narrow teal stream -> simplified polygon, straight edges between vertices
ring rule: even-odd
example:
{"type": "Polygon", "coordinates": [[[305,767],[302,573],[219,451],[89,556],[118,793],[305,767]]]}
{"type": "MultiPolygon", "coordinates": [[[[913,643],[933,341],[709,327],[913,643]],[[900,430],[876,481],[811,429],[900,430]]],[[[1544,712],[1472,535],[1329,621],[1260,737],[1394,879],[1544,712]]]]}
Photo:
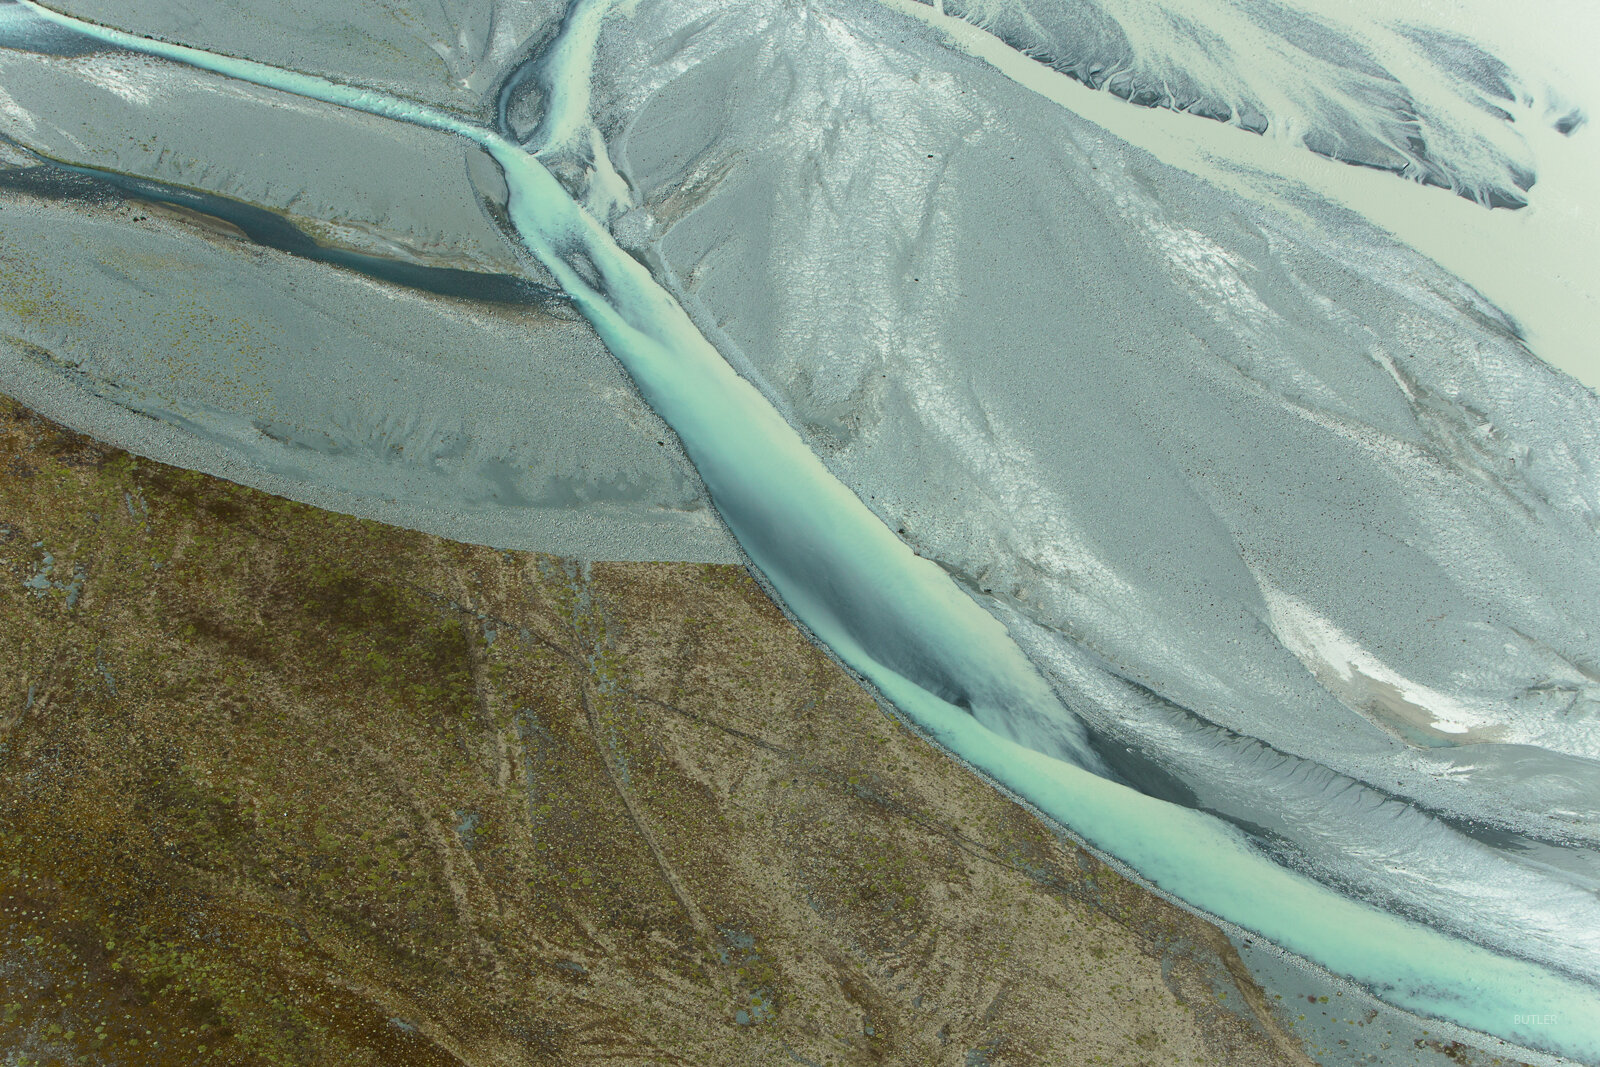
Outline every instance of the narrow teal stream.
{"type": "Polygon", "coordinates": [[[190,65],[245,82],[463,137],[484,149],[503,169],[509,192],[508,213],[524,245],[563,287],[660,416],[675,430],[731,531],[796,618],[940,745],[1165,891],[1357,982],[1399,1007],[1578,1060],[1600,1061],[1600,990],[1357,902],[1275,864],[1232,827],[1206,814],[1151,798],[1096,774],[1098,763],[1075,725],[1024,745],[982,724],[1047,721],[1076,724],[1000,623],[960,589],[938,565],[915,554],[831,473],[761,393],[732,369],[668,292],[522,147],[489,130],[440,111],[374,91],[97,26],[18,0],[40,16],[109,44],[190,65]]]}

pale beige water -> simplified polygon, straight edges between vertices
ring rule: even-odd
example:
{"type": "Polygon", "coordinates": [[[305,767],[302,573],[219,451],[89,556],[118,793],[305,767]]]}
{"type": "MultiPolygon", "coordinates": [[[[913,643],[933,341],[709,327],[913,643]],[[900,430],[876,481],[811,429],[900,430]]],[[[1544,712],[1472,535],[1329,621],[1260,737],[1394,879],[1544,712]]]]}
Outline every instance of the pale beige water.
{"type": "Polygon", "coordinates": [[[1055,699],[998,621],[967,598],[937,565],[914,554],[836,477],[750,383],[738,377],[668,293],[522,147],[451,116],[368,90],[73,22],[29,4],[30,9],[103,40],[344,107],[458,134],[487,149],[504,170],[510,217],[523,241],[568,292],[664,419],[678,431],[730,526],[781,596],[812,631],[949,750],[1012,789],[1170,892],[1203,910],[1227,918],[1363,984],[1403,1007],[1586,1060],[1600,1054],[1592,1020],[1600,1018],[1593,987],[1530,962],[1501,955],[1353,899],[1277,865],[1232,827],[1203,812],[1162,802],[987,729],[983,724],[1055,699]],[[1530,1024],[1521,1011],[1529,1001],[1545,1007],[1552,1023],[1530,1024]]]}
{"type": "MultiPolygon", "coordinates": [[[[987,31],[914,0],[880,0],[884,5],[921,20],[943,33],[954,46],[992,65],[1009,78],[1173,166],[1256,199],[1284,201],[1307,190],[1356,212],[1455,273],[1517,321],[1535,354],[1594,389],[1600,390],[1600,350],[1595,327],[1600,318],[1600,178],[1600,135],[1592,122],[1566,137],[1554,131],[1552,110],[1559,102],[1547,96],[1519,106],[1517,127],[1527,140],[1538,178],[1524,210],[1489,210],[1445,191],[1402,180],[1389,173],[1344,165],[1303,149],[1291,124],[1270,129],[1267,136],[1165,110],[1137,108],[1105,92],[1092,89],[1017,52],[987,31]]],[[[1406,18],[1455,30],[1474,28],[1512,63],[1545,71],[1592,114],[1600,97],[1600,66],[1583,52],[1600,38],[1600,6],[1553,0],[1508,10],[1476,0],[1442,0],[1405,10],[1406,18]],[[1518,22],[1568,28],[1531,39],[1518,22]]],[[[1351,23],[1374,5],[1343,0],[1322,0],[1316,13],[1351,23]]],[[[1392,44],[1377,57],[1393,70],[1407,67],[1407,56],[1392,44]]],[[[1370,35],[1364,43],[1382,49],[1384,40],[1370,35]]]]}

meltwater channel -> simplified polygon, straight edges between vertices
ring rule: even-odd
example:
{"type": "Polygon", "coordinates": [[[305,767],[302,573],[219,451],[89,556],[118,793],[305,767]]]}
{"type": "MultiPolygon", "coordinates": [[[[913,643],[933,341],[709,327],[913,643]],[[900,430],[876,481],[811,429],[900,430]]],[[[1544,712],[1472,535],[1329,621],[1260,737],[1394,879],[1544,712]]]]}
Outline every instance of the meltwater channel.
{"type": "MultiPolygon", "coordinates": [[[[502,169],[509,192],[508,215],[526,249],[553,274],[659,415],[676,431],[730,530],[794,615],[903,713],[948,750],[1169,894],[1355,981],[1394,1005],[1532,1048],[1588,1061],[1600,1061],[1600,990],[1347,898],[1270,860],[1234,828],[1208,814],[1160,801],[1104,777],[1082,731],[999,622],[964,593],[938,565],[915,554],[829,471],[765,397],[722,358],[679,305],[527,149],[493,131],[388,94],[93,25],[21,0],[21,10],[103,42],[303,97],[457,135],[480,145],[502,169]]],[[[584,92],[551,93],[555,107],[584,108],[584,92]]]]}

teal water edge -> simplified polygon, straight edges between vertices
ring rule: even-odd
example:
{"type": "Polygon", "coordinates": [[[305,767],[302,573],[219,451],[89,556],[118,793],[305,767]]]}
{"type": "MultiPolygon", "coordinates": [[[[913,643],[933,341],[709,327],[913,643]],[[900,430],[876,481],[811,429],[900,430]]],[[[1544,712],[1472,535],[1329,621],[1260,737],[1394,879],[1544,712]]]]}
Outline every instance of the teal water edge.
{"type": "MultiPolygon", "coordinates": [[[[371,90],[89,24],[22,0],[37,16],[101,41],[298,96],[458,135],[482,147],[503,170],[509,193],[508,214],[525,248],[555,277],[662,418],[675,430],[734,536],[798,620],[937,742],[1155,885],[1198,909],[1239,926],[1362,985],[1394,1005],[1533,1048],[1581,1060],[1600,1061],[1600,990],[1356,901],[1280,866],[1224,821],[1156,799],[1103,777],[1083,732],[1000,622],[964,593],[939,565],[916,554],[835,476],[760,392],[731,368],[671,295],[526,148],[488,129],[438,110],[371,90]]],[[[555,106],[586,111],[546,117],[547,131],[587,128],[587,92],[551,93],[555,106]]],[[[561,77],[588,78],[585,64],[577,63],[561,77]]]]}

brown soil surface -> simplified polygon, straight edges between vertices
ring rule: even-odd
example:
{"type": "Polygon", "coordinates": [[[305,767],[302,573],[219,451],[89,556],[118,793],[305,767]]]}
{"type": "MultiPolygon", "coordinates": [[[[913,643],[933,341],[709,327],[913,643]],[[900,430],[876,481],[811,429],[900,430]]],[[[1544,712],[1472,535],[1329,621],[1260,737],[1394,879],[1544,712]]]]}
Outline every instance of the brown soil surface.
{"type": "Polygon", "coordinates": [[[560,1065],[1133,1065],[1302,1063],[1218,930],[1126,881],[897,723],[797,631],[738,567],[594,563],[468,546],[325,512],[105,448],[0,400],[0,1058],[11,1064],[560,1065]]]}

